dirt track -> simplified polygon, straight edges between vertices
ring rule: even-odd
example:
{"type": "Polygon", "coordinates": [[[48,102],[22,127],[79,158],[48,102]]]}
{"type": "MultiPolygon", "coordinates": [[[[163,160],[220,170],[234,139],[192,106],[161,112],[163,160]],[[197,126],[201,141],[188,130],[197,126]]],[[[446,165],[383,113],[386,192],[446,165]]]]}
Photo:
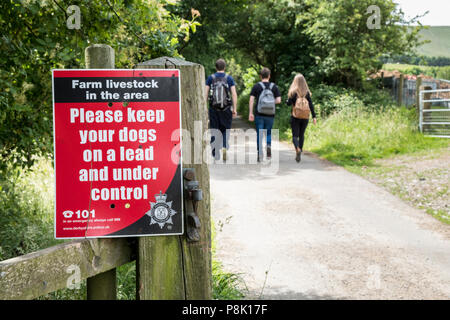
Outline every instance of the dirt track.
{"type": "MultiPolygon", "coordinates": [[[[310,154],[303,155],[300,165],[294,161],[294,153],[290,144],[273,144],[274,162],[279,154],[279,167],[276,174],[267,174],[260,168],[269,168],[270,164],[216,164],[211,166],[212,215],[216,225],[217,257],[223,264],[225,270],[240,274],[248,287],[247,299],[450,299],[450,227],[436,220],[423,212],[409,206],[386,191],[362,178],[310,154]]],[[[243,154],[245,144],[233,144],[233,136],[230,143],[238,149],[228,151],[230,159],[236,152],[243,154]]],[[[256,146],[254,140],[246,143],[249,153],[255,156],[256,146]]],[[[246,126],[240,121],[235,121],[237,126],[246,126]]]]}

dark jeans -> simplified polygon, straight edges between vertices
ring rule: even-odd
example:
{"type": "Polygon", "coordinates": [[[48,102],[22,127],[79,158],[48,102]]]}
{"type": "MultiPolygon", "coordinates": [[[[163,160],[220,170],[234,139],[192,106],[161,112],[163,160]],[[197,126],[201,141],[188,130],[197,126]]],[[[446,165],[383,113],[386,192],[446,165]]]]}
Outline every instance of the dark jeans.
{"type": "Polygon", "coordinates": [[[303,151],[304,138],[304,134],[306,129],[308,125],[309,119],[298,119],[291,116],[291,121],[292,135],[293,143],[297,150],[297,148],[299,148],[303,151]]]}
{"type": "Polygon", "coordinates": [[[222,140],[215,143],[215,139],[214,132],[212,132],[211,137],[211,142],[212,154],[214,158],[216,155],[216,148],[217,150],[217,156],[220,156],[220,148],[229,148],[229,142],[228,144],[229,136],[229,130],[227,133],[227,130],[231,129],[232,121],[232,112],[230,108],[226,110],[222,111],[217,110],[209,106],[209,129],[216,129],[220,131],[222,135],[222,140]]]}
{"type": "Polygon", "coordinates": [[[263,144],[262,143],[260,135],[260,134],[264,132],[261,130],[266,130],[267,132],[267,146],[271,146],[271,132],[273,125],[274,121],[274,117],[262,116],[257,115],[254,119],[256,128],[257,136],[257,149],[259,154],[262,154],[262,148],[259,146],[263,144]]]}

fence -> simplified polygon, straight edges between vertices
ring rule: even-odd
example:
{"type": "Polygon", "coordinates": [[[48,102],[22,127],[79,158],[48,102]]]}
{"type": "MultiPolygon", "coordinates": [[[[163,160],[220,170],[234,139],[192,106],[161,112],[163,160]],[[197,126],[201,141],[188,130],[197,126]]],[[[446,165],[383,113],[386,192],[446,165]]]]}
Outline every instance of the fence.
{"type": "MultiPolygon", "coordinates": [[[[22,256],[0,262],[0,299],[32,299],[66,287],[75,269],[80,280],[87,279],[87,299],[116,299],[116,268],[129,262],[136,260],[136,299],[211,299],[212,292],[211,269],[211,240],[210,217],[209,178],[208,166],[204,163],[192,165],[183,161],[183,167],[190,166],[194,169],[189,171],[189,175],[185,174],[185,180],[192,180],[196,176],[203,191],[203,199],[195,208],[196,220],[190,219],[192,212],[183,212],[189,216],[184,219],[187,225],[184,230],[190,230],[192,222],[197,229],[199,220],[202,228],[197,230],[198,241],[192,241],[185,236],[169,236],[103,239],[86,239],[62,244],[22,256]]],[[[203,92],[205,75],[203,66],[178,59],[163,57],[139,64],[138,68],[160,69],[175,68],[180,69],[181,83],[182,128],[194,134],[194,122],[201,122],[205,132],[207,123],[207,110],[203,92]]],[[[96,69],[114,69],[114,49],[105,45],[92,45],[86,49],[86,60],[87,68],[96,69]]],[[[183,211],[191,210],[193,205],[189,197],[189,192],[185,192],[183,211]]],[[[206,142],[202,143],[202,151],[206,146],[206,142]]]]}
{"type": "Polygon", "coordinates": [[[450,109],[449,105],[450,99],[450,89],[442,89],[438,90],[420,90],[420,102],[419,125],[421,132],[428,136],[435,137],[450,138],[450,109]]]}
{"type": "MultiPolygon", "coordinates": [[[[450,83],[445,80],[441,80],[426,78],[417,77],[411,78],[405,78],[404,75],[400,75],[400,77],[389,77],[383,79],[383,86],[388,89],[393,99],[397,101],[400,105],[410,106],[417,105],[419,93],[417,88],[424,87],[428,87],[432,90],[437,90],[446,89],[450,88],[450,83]]],[[[450,107],[450,102],[435,101],[445,107],[450,107]]]]}

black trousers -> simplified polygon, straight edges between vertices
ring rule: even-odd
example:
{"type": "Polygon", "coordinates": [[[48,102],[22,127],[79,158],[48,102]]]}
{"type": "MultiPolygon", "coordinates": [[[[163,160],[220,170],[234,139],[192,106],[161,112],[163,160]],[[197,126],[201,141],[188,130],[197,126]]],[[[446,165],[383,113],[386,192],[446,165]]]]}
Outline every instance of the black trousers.
{"type": "MultiPolygon", "coordinates": [[[[229,129],[231,129],[232,123],[232,112],[230,108],[226,109],[227,110],[221,111],[217,110],[209,106],[209,129],[216,129],[220,131],[221,135],[220,139],[216,141],[216,137],[212,132],[211,138],[211,142],[212,154],[215,158],[216,154],[216,149],[218,151],[222,148],[229,148],[229,142],[228,144],[229,136],[229,129]]],[[[219,156],[219,151],[217,154],[219,156]]]]}
{"type": "Polygon", "coordinates": [[[309,119],[298,119],[291,116],[291,123],[292,135],[293,143],[296,148],[300,148],[303,152],[304,137],[304,134],[308,125],[309,119]]]}

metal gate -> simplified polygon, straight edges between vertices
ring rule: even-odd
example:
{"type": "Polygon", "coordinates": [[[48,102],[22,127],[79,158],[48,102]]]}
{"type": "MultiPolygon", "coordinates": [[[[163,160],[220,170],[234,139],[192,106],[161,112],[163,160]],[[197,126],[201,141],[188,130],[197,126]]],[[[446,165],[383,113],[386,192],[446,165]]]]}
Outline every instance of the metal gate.
{"type": "Polygon", "coordinates": [[[420,90],[420,102],[419,123],[420,131],[425,135],[432,137],[450,138],[450,89],[440,89],[436,90],[420,90]]]}

